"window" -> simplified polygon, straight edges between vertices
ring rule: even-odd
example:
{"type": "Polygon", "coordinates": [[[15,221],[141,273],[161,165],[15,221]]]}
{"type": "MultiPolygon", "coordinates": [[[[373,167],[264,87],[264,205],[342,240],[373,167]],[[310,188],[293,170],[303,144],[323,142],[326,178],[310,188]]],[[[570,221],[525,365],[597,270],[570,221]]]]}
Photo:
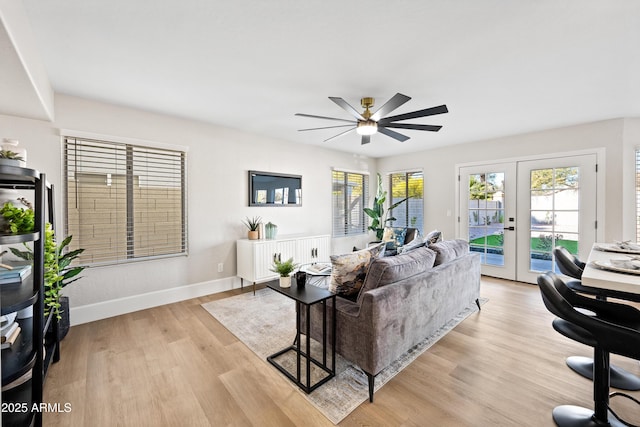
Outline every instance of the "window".
{"type": "Polygon", "coordinates": [[[635,181],[636,195],[636,241],[640,243],[640,148],[636,148],[636,157],[635,161],[636,165],[635,181]]]}
{"type": "Polygon", "coordinates": [[[417,171],[415,172],[403,172],[390,174],[390,181],[391,197],[389,201],[389,207],[406,197],[410,197],[407,201],[394,208],[391,215],[397,219],[391,224],[395,227],[406,227],[417,228],[422,236],[423,234],[423,209],[424,205],[423,190],[423,171],[417,171]]]}
{"type": "Polygon", "coordinates": [[[367,222],[365,216],[364,209],[367,205],[368,199],[368,175],[360,173],[356,173],[334,170],[332,173],[332,198],[333,220],[333,237],[350,236],[352,235],[363,234],[367,232],[367,222]]]}
{"type": "Polygon", "coordinates": [[[187,250],[185,171],[185,152],[113,142],[64,137],[65,196],[66,202],[65,233],[73,236],[71,249],[85,248],[79,259],[80,264],[91,265],[112,264],[165,256],[185,255],[187,250]]]}

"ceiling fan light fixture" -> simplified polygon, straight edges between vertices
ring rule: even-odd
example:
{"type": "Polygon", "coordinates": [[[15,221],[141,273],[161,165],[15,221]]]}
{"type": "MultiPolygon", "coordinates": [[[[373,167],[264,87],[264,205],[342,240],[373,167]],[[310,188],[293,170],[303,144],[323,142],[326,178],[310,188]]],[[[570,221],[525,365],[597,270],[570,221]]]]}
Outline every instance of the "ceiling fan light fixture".
{"type": "Polygon", "coordinates": [[[360,121],[358,122],[356,132],[360,135],[372,135],[376,133],[377,133],[378,127],[377,123],[375,121],[371,120],[368,120],[364,121],[360,121]]]}

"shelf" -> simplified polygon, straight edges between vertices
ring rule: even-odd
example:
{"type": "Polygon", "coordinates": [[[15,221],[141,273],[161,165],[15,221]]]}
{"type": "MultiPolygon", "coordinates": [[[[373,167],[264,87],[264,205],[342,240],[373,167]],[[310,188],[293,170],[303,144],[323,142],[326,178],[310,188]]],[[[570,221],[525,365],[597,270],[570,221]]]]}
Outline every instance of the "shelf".
{"type": "Polygon", "coordinates": [[[33,317],[25,319],[17,319],[21,329],[20,335],[12,347],[1,351],[2,363],[2,385],[4,386],[18,379],[28,371],[33,368],[35,361],[36,353],[33,346],[33,317]]]}
{"type": "Polygon", "coordinates": [[[35,232],[33,233],[11,234],[0,234],[0,245],[11,244],[23,243],[38,240],[41,233],[35,232]]]}
{"type": "Polygon", "coordinates": [[[28,426],[32,424],[35,413],[31,412],[32,406],[32,381],[31,379],[14,388],[2,392],[2,399],[3,407],[14,410],[10,412],[2,412],[2,425],[7,426],[28,426]],[[28,409],[29,410],[25,411],[25,404],[28,409]]]}
{"type": "Polygon", "coordinates": [[[3,188],[7,188],[13,185],[17,185],[21,188],[28,188],[29,185],[33,186],[38,178],[40,174],[37,170],[15,166],[6,165],[0,164],[0,180],[2,183],[0,184],[3,188]]]}
{"type": "Polygon", "coordinates": [[[9,314],[33,305],[36,301],[38,296],[38,292],[34,291],[33,280],[33,273],[20,282],[13,284],[4,284],[0,285],[0,299],[2,303],[1,308],[1,315],[9,314]]]}

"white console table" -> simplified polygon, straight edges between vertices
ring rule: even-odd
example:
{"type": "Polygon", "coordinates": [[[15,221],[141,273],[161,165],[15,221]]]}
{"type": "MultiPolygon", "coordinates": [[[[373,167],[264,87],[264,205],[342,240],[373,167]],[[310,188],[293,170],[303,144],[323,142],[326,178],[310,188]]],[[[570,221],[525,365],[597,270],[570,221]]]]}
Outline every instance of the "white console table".
{"type": "Polygon", "coordinates": [[[295,264],[306,264],[329,260],[331,239],[329,235],[318,235],[314,236],[284,236],[271,240],[262,239],[258,240],[241,239],[237,241],[237,274],[241,279],[241,288],[246,280],[252,283],[255,291],[255,284],[275,279],[279,276],[270,270],[273,264],[274,258],[283,261],[293,257],[295,264]]]}

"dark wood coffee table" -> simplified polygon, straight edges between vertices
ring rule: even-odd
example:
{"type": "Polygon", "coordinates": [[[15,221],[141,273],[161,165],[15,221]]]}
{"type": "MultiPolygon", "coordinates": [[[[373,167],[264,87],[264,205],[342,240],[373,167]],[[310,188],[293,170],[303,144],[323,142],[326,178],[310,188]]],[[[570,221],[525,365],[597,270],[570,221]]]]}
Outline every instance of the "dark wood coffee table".
{"type": "Polygon", "coordinates": [[[336,299],[335,295],[327,290],[310,285],[298,287],[293,279],[291,288],[281,288],[278,281],[267,282],[266,286],[283,295],[296,301],[296,334],[294,343],[280,351],[268,357],[268,361],[305,392],[310,393],[317,388],[335,376],[335,344],[336,336],[335,332],[336,316],[335,305],[336,299]],[[322,320],[322,361],[318,360],[311,355],[310,320],[311,305],[322,304],[323,315],[322,320]],[[296,356],[296,373],[291,373],[274,359],[288,352],[294,352],[296,356]],[[331,367],[327,363],[327,300],[332,300],[331,311],[332,318],[331,349],[331,367]],[[311,363],[328,374],[313,384],[311,384],[311,363]],[[301,305],[306,306],[305,331],[301,331],[301,305]],[[306,367],[306,375],[305,382],[301,381],[301,367],[302,359],[305,359],[306,367]],[[301,336],[302,332],[306,336],[305,348],[301,348],[301,336]]]}

